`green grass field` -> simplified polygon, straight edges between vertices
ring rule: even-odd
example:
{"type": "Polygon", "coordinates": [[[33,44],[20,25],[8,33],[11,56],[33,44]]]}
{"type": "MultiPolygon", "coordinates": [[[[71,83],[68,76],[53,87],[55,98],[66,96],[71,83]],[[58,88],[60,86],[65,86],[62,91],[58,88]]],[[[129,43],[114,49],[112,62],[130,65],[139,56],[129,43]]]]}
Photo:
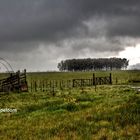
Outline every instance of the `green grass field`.
{"type": "MultiPolygon", "coordinates": [[[[14,139],[23,140],[119,140],[140,140],[140,93],[136,90],[131,88],[129,85],[134,83],[128,83],[129,80],[140,79],[140,71],[112,71],[113,81],[113,85],[107,85],[97,86],[96,92],[94,87],[76,88],[60,90],[59,89],[53,97],[49,91],[43,92],[13,93],[6,94],[0,96],[0,109],[6,108],[17,109],[17,112],[9,113],[0,112],[0,139],[5,140],[16,140],[14,139]],[[116,76],[119,83],[116,86],[116,76]]],[[[79,78],[92,78],[92,72],[71,72],[63,73],[57,72],[51,73],[28,73],[27,76],[29,85],[32,79],[40,80],[44,79],[55,80],[79,78]]],[[[96,72],[97,77],[107,75],[111,72],[96,72]]]]}
{"type": "Polygon", "coordinates": [[[92,78],[93,73],[95,73],[96,76],[108,76],[110,72],[111,73],[112,73],[113,82],[115,85],[116,81],[116,77],[118,80],[118,82],[119,84],[126,83],[129,81],[127,80],[140,79],[140,71],[136,70],[129,70],[131,71],[127,70],[129,71],[103,71],[87,72],[46,72],[48,73],[44,72],[40,73],[36,72],[32,73],[28,73],[28,80],[30,81],[31,79],[38,80],[48,79],[49,80],[69,80],[75,78],[75,79],[78,78],[92,78]]]}

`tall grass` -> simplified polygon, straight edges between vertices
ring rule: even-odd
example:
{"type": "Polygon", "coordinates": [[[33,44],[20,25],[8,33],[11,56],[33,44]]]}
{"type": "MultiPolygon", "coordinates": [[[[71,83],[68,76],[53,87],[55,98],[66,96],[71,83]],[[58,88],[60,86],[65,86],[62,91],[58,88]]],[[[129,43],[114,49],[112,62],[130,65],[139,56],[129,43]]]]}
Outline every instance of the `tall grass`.
{"type": "Polygon", "coordinates": [[[34,93],[11,94],[0,97],[0,107],[5,108],[15,108],[19,111],[16,113],[0,113],[0,118],[1,122],[0,127],[0,139],[44,139],[42,140],[49,139],[84,139],[82,140],[91,139],[138,139],[140,136],[140,100],[140,96],[137,92],[130,88],[125,86],[100,86],[95,93],[94,88],[84,88],[85,92],[81,92],[81,90],[77,89],[72,90],[71,95],[64,91],[63,95],[57,93],[56,96],[52,96],[46,92],[34,93]]]}

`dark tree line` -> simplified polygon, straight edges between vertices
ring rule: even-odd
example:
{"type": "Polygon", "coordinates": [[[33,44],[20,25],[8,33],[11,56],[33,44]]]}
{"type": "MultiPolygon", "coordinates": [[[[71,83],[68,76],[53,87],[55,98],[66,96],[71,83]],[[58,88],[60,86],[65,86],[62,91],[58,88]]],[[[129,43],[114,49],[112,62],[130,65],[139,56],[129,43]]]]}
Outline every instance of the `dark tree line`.
{"type": "Polygon", "coordinates": [[[59,64],[58,62],[58,66],[57,66],[60,71],[82,71],[99,70],[115,70],[126,69],[129,63],[129,62],[130,61],[125,58],[121,59],[123,58],[101,58],[95,59],[88,58],[84,59],[72,59],[62,60],[59,64]]]}

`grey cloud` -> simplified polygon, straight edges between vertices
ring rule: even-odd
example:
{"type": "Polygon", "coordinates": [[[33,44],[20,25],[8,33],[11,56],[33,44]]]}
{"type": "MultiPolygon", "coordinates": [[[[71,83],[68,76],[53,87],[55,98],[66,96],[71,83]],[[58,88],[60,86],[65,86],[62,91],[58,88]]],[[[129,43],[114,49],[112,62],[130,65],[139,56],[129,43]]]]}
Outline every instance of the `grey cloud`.
{"type": "Polygon", "coordinates": [[[138,64],[132,65],[128,68],[130,69],[134,69],[138,70],[139,69],[140,71],[140,63],[136,63],[138,64]]]}
{"type": "Polygon", "coordinates": [[[28,43],[27,41],[25,42],[20,43],[22,42],[0,42],[0,52],[2,53],[6,52],[11,53],[21,53],[19,52],[25,53],[33,50],[38,48],[38,47],[40,43],[40,42],[35,41],[33,42],[29,41],[28,43]]]}
{"type": "Polygon", "coordinates": [[[108,30],[109,34],[115,34],[117,30],[119,35],[121,35],[118,30],[119,28],[123,33],[121,34],[129,35],[131,36],[132,31],[127,31],[127,29],[134,28],[136,24],[132,24],[138,19],[139,24],[139,18],[140,12],[139,7],[140,1],[131,0],[123,1],[119,0],[115,1],[107,0],[104,2],[100,0],[81,0],[77,1],[73,0],[69,1],[69,0],[41,0],[40,1],[36,0],[25,0],[20,2],[16,0],[11,1],[5,0],[7,1],[0,1],[0,29],[0,42],[15,41],[19,41],[19,42],[23,41],[44,40],[51,41],[60,40],[67,37],[75,35],[72,33],[77,27],[81,26],[83,21],[85,21],[90,18],[96,16],[101,16],[108,17],[112,16],[117,18],[117,20],[108,22],[108,30]],[[133,18],[133,22],[129,18],[129,14],[133,18]],[[126,19],[125,16],[129,19],[125,22],[126,19]],[[127,28],[125,25],[127,22],[127,28]],[[120,15],[122,18],[121,20],[120,15]]]}
{"type": "Polygon", "coordinates": [[[108,30],[107,31],[109,36],[116,36],[127,37],[131,37],[135,38],[140,37],[140,30],[139,26],[140,22],[140,17],[131,16],[123,17],[122,16],[120,17],[113,18],[109,21],[111,21],[111,24],[108,24],[107,27],[108,30]]]}
{"type": "MultiPolygon", "coordinates": [[[[30,63],[35,59],[32,58],[36,57],[36,65],[31,66],[35,68],[43,59],[47,59],[49,64],[54,63],[55,60],[63,58],[78,57],[86,57],[90,56],[97,57],[102,55],[106,56],[110,56],[114,55],[123,50],[126,46],[130,45],[134,45],[140,42],[140,30],[139,26],[140,22],[140,1],[136,0],[104,0],[106,1],[100,0],[19,0],[0,0],[0,54],[2,57],[7,56],[14,65],[16,60],[19,64],[22,60],[24,64],[30,67],[30,63]],[[40,49],[41,44],[45,44],[43,49],[41,48],[46,54],[38,52],[38,49],[40,49]],[[53,54],[54,58],[49,54],[53,54]],[[26,57],[23,59],[24,55],[26,57]]],[[[45,62],[43,62],[45,66],[45,62]]],[[[43,63],[40,67],[42,67],[43,63]]]]}

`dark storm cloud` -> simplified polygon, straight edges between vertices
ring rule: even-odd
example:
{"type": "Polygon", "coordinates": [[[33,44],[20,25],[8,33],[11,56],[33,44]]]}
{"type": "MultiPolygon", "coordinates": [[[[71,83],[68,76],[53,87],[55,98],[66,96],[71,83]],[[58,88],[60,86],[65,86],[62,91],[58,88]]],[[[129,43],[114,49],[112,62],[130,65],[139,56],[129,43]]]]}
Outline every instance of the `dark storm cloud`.
{"type": "Polygon", "coordinates": [[[19,42],[39,40],[51,41],[60,40],[77,34],[76,30],[78,26],[79,27],[84,28],[82,23],[90,18],[95,16],[102,17],[109,19],[108,24],[106,28],[109,35],[118,36],[124,35],[131,36],[139,36],[140,32],[139,24],[140,22],[140,12],[139,8],[140,4],[140,1],[132,0],[118,0],[114,1],[110,0],[103,1],[103,0],[56,0],[26,0],[22,1],[16,0],[1,0],[0,3],[0,42],[14,42],[18,41],[19,42]]]}
{"type": "Polygon", "coordinates": [[[127,16],[125,17],[117,17],[113,18],[109,21],[111,21],[111,24],[108,24],[107,28],[108,36],[116,36],[127,37],[125,36],[133,37],[135,38],[140,37],[140,31],[139,27],[140,25],[140,19],[139,17],[131,16],[127,16]]]}
{"type": "Polygon", "coordinates": [[[59,60],[72,57],[88,57],[93,55],[93,57],[99,56],[104,57],[113,56],[111,55],[116,54],[123,50],[127,46],[135,45],[140,42],[140,27],[139,29],[140,21],[140,1],[136,0],[0,0],[0,57],[7,57],[16,64],[18,60],[20,65],[22,60],[24,65],[27,64],[30,68],[39,66],[40,62],[42,62],[42,66],[39,68],[43,67],[43,59],[47,59],[49,61],[47,65],[56,65],[56,60],[59,60]],[[36,65],[33,66],[33,62],[36,57],[36,65]]]}
{"type": "Polygon", "coordinates": [[[55,0],[49,0],[47,1],[43,0],[39,1],[33,0],[34,1],[29,0],[25,0],[24,2],[15,1],[7,2],[2,3],[0,9],[1,9],[0,13],[0,28],[1,26],[0,40],[1,42],[5,42],[10,41],[10,42],[15,41],[24,41],[41,40],[45,40],[50,41],[62,38],[71,34],[69,31],[74,29],[75,27],[80,25],[80,21],[81,17],[77,11],[80,11],[74,5],[74,3],[72,3],[66,0],[59,0],[61,1],[55,0]]]}

